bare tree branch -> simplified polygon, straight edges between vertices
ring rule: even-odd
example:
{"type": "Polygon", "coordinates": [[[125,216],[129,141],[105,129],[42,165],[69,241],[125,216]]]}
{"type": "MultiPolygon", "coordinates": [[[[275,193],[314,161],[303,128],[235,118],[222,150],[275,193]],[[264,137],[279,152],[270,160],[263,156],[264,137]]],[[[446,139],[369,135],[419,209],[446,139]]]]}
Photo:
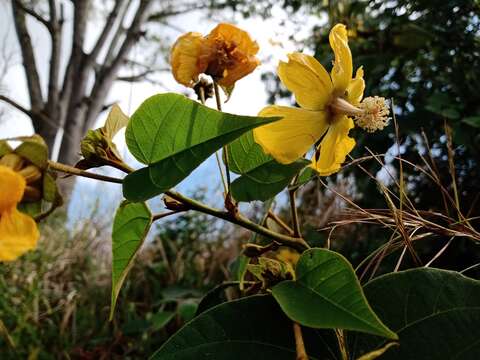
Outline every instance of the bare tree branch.
{"type": "Polygon", "coordinates": [[[62,36],[63,14],[63,5],[62,5],[59,18],[57,14],[57,5],[56,0],[49,0],[50,21],[51,47],[51,52],[49,74],[47,111],[50,117],[54,118],[58,118],[59,112],[59,81],[60,63],[62,36]]]}
{"type": "MultiPolygon", "coordinates": [[[[114,24],[117,19],[122,8],[126,2],[126,0],[116,0],[114,6],[107,19],[103,29],[94,47],[89,55],[89,61],[95,62],[98,55],[102,49],[112,29],[114,24]]],[[[122,22],[123,20],[123,15],[119,21],[122,22]]]]}
{"type": "Polygon", "coordinates": [[[125,31],[123,24],[127,13],[133,1],[128,0],[128,2],[119,18],[118,26],[113,36],[104,61],[104,65],[110,65],[113,60],[117,51],[118,44],[121,38],[125,31]]]}
{"type": "Polygon", "coordinates": [[[34,10],[24,5],[21,0],[14,0],[14,1],[16,5],[20,9],[34,18],[41,23],[50,31],[50,25],[49,21],[48,21],[34,10]]]}
{"type": "Polygon", "coordinates": [[[87,119],[84,125],[84,131],[90,128],[95,120],[98,112],[101,108],[103,104],[103,100],[106,96],[112,84],[116,78],[118,71],[128,55],[132,47],[142,34],[140,28],[148,13],[149,8],[152,4],[152,0],[141,0],[131,24],[127,31],[125,39],[112,63],[101,70],[97,77],[89,98],[90,103],[88,107],[86,119],[87,119]]]}
{"type": "Polygon", "coordinates": [[[18,5],[19,1],[15,0],[12,0],[11,4],[16,31],[19,42],[22,55],[23,65],[27,81],[32,110],[34,111],[38,111],[43,108],[43,100],[40,82],[30,35],[26,25],[25,13],[18,5]]]}
{"type": "Polygon", "coordinates": [[[147,79],[147,76],[153,73],[164,71],[169,71],[169,69],[164,68],[166,69],[148,69],[141,72],[140,73],[128,76],[119,76],[115,79],[119,81],[130,82],[138,82],[147,79]]]}
{"type": "Polygon", "coordinates": [[[27,115],[30,117],[32,116],[32,111],[31,111],[19,104],[15,101],[6,96],[2,95],[0,95],[0,100],[8,104],[27,115]]]}

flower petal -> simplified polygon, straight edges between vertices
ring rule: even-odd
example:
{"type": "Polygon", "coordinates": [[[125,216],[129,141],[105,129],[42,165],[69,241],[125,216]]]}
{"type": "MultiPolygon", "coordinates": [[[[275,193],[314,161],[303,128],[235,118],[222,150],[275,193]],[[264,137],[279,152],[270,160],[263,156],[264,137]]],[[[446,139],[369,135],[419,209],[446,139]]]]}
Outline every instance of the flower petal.
{"type": "Polygon", "coordinates": [[[323,110],[330,98],[332,91],[332,83],[327,71],[324,68],[314,57],[300,53],[293,53],[288,55],[289,61],[286,63],[281,61],[278,68],[278,74],[282,82],[290,91],[294,93],[296,100],[300,106],[308,110],[323,110]]]}
{"type": "Polygon", "coordinates": [[[255,41],[251,39],[250,35],[245,31],[239,28],[234,25],[227,23],[220,23],[205,37],[209,40],[220,40],[228,45],[233,45],[240,51],[246,55],[255,55],[259,50],[259,46],[255,41]]]}
{"type": "Polygon", "coordinates": [[[342,164],[355,145],[355,140],[348,136],[349,130],[354,127],[353,120],[343,115],[341,118],[335,120],[333,124],[329,127],[328,131],[320,144],[320,156],[317,162],[316,156],[313,157],[312,162],[312,167],[322,176],[328,176],[340,170],[342,164]]]}
{"type": "Polygon", "coordinates": [[[13,260],[30,250],[35,248],[39,237],[39,233],[35,221],[30,217],[22,213],[15,209],[3,212],[0,216],[0,261],[9,261],[13,260]]]}
{"type": "Polygon", "coordinates": [[[5,211],[9,210],[16,207],[17,203],[19,203],[23,196],[26,185],[25,179],[19,174],[8,167],[0,165],[0,215],[5,211]]]}
{"type": "Polygon", "coordinates": [[[220,23],[205,37],[209,47],[216,50],[216,56],[212,57],[206,72],[216,78],[219,85],[227,87],[233,86],[235,82],[252,72],[261,63],[255,56],[259,50],[258,44],[253,40],[247,32],[231,24],[225,23],[220,23]]]}
{"type": "Polygon", "coordinates": [[[283,119],[267,125],[256,128],[253,131],[255,141],[262,147],[265,153],[269,154],[279,162],[285,164],[291,163],[304,155],[316,141],[318,141],[328,128],[326,117],[326,113],[319,111],[311,111],[298,108],[294,108],[281,106],[268,106],[259,113],[259,116],[282,116],[283,119]]]}
{"type": "Polygon", "coordinates": [[[329,36],[329,42],[335,54],[335,58],[334,65],[331,72],[331,75],[335,91],[340,96],[342,96],[347,88],[351,80],[353,71],[352,60],[352,56],[348,44],[348,39],[346,26],[342,24],[337,24],[331,29],[329,36]]]}
{"type": "Polygon", "coordinates": [[[173,75],[177,82],[190,87],[198,80],[198,75],[205,71],[212,55],[212,49],[209,48],[202,34],[194,32],[189,32],[178,38],[171,50],[171,55],[170,60],[173,75]]]}
{"type": "Polygon", "coordinates": [[[347,88],[347,100],[353,105],[358,106],[362,99],[365,87],[365,82],[363,79],[364,72],[362,67],[357,69],[355,78],[351,80],[347,88]]]}

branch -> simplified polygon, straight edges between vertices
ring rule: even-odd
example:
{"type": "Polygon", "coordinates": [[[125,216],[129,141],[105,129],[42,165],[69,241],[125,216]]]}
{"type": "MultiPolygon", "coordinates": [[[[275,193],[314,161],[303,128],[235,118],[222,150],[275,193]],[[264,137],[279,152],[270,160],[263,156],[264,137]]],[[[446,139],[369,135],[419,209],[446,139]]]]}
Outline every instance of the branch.
{"type": "Polygon", "coordinates": [[[302,252],[310,247],[305,241],[305,240],[299,237],[293,237],[277,233],[255,223],[246,218],[241,215],[233,216],[231,213],[212,208],[202,203],[187,197],[174,191],[171,190],[164,193],[165,194],[197,211],[214,216],[221,219],[228,221],[234,224],[239,225],[249,230],[277,241],[282,245],[294,248],[302,252]]]}
{"type": "Polygon", "coordinates": [[[137,74],[129,76],[119,76],[115,79],[119,81],[130,82],[137,82],[142,81],[146,79],[147,75],[157,72],[164,71],[168,71],[168,69],[149,69],[137,74]]]}
{"type": "Polygon", "coordinates": [[[51,50],[48,89],[48,99],[47,110],[50,117],[54,118],[58,118],[59,104],[58,105],[59,95],[59,83],[60,61],[62,36],[63,14],[63,6],[61,9],[60,20],[57,15],[57,5],[55,0],[49,0],[50,22],[51,50]]]}
{"type": "Polygon", "coordinates": [[[3,95],[0,95],[0,100],[5,102],[30,117],[33,115],[31,111],[27,109],[13,100],[3,95]]]}
{"type": "MultiPolygon", "coordinates": [[[[89,55],[89,61],[95,62],[97,57],[104,45],[112,29],[115,22],[118,18],[119,13],[121,9],[125,4],[125,0],[116,0],[114,6],[107,19],[104,27],[94,47],[89,55]]],[[[125,15],[125,13],[123,13],[120,19],[120,23],[122,22],[125,15]]]]}
{"type": "Polygon", "coordinates": [[[116,52],[119,41],[121,37],[125,31],[123,24],[127,13],[129,10],[132,3],[132,1],[128,1],[127,6],[125,6],[121,15],[120,16],[120,20],[117,27],[116,31],[115,31],[110,43],[104,62],[105,65],[110,65],[115,57],[116,52]]]}
{"type": "Polygon", "coordinates": [[[25,71],[32,110],[39,111],[43,108],[43,100],[39,77],[30,35],[26,25],[25,13],[19,6],[19,0],[12,0],[11,4],[16,31],[22,55],[23,65],[25,71]]]}
{"type": "Polygon", "coordinates": [[[127,31],[125,39],[118,52],[112,62],[112,63],[102,68],[95,80],[95,83],[92,89],[89,97],[92,101],[87,111],[86,122],[84,125],[84,131],[91,127],[96,118],[99,110],[102,106],[103,101],[107,95],[111,85],[116,78],[118,71],[135,43],[142,34],[140,28],[148,12],[149,8],[152,4],[152,0],[141,0],[131,24],[127,31]]]}
{"type": "Polygon", "coordinates": [[[16,6],[20,9],[34,18],[41,23],[50,31],[50,25],[49,21],[48,21],[39,14],[32,9],[24,5],[21,1],[22,0],[14,0],[16,6]]]}

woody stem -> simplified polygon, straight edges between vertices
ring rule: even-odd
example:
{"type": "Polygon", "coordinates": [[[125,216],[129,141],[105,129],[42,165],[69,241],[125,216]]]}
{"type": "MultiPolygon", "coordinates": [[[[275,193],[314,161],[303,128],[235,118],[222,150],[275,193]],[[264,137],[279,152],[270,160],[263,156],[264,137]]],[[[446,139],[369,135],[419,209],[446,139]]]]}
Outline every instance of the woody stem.
{"type": "MultiPolygon", "coordinates": [[[[165,192],[165,194],[185,205],[189,209],[198,211],[227,221],[240,226],[251,231],[272,239],[285,246],[291,247],[301,252],[311,247],[302,238],[284,235],[273,231],[263,226],[257,224],[251,221],[240,214],[233,214],[227,211],[216,209],[174,191],[170,190],[165,192]]],[[[52,161],[48,161],[49,168],[53,170],[65,173],[94,179],[108,182],[122,184],[123,179],[106,176],[93,173],[70,166],[52,161]]],[[[133,172],[128,166],[124,166],[123,169],[126,174],[133,172]]],[[[166,215],[160,214],[155,218],[158,219],[166,215]]],[[[171,215],[171,212],[166,214],[171,215]]]]}
{"type": "Polygon", "coordinates": [[[308,356],[306,352],[305,346],[302,334],[301,326],[298,323],[294,322],[293,325],[294,334],[296,347],[296,360],[309,360],[308,356]]]}

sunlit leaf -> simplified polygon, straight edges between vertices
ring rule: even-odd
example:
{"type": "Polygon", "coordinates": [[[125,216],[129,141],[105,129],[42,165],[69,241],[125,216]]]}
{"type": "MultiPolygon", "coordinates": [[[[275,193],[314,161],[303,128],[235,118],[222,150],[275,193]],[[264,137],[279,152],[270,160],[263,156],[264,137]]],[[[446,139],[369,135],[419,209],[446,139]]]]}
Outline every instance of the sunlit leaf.
{"type": "Polygon", "coordinates": [[[122,285],[147,234],[151,224],[152,216],[150,211],[145,203],[131,203],[124,200],[117,211],[114,220],[112,234],[112,286],[111,309],[110,318],[112,318],[117,298],[122,285]]]}
{"type": "Polygon", "coordinates": [[[187,177],[190,173],[218,149],[239,137],[244,133],[258,126],[278,120],[280,118],[269,118],[241,116],[224,113],[209,108],[178,94],[160,94],[147,99],[132,116],[126,131],[127,145],[132,153],[139,161],[150,166],[142,169],[127,176],[124,183],[124,194],[127,199],[134,201],[145,200],[170,189],[187,177]],[[146,189],[141,189],[136,193],[139,183],[145,184],[146,189]]]}

